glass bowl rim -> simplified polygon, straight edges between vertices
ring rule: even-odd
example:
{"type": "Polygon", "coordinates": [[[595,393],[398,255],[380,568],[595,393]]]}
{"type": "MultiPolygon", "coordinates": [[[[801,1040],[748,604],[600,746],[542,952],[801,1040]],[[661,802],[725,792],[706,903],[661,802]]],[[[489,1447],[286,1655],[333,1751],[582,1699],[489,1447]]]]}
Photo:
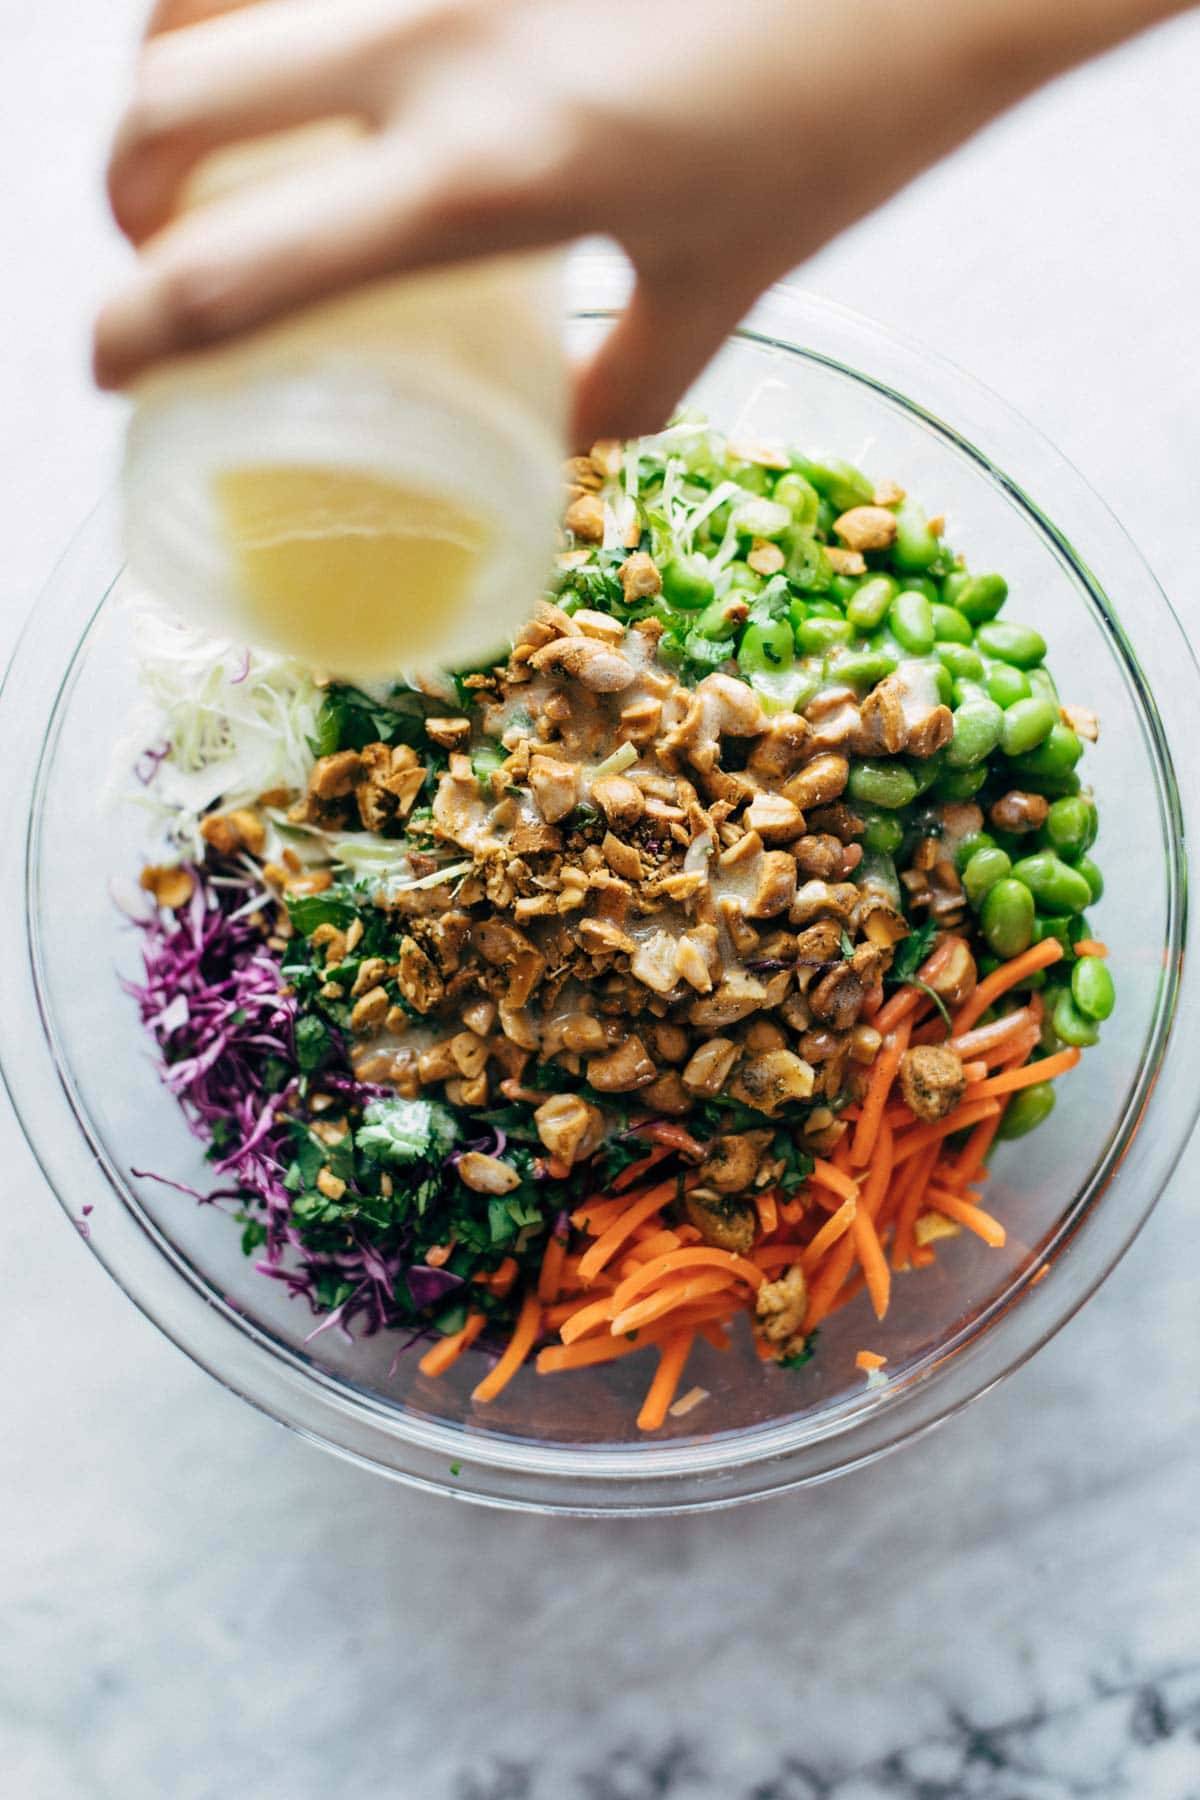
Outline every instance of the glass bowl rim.
{"type": "MultiPolygon", "coordinates": [[[[1089,1225],[1154,1094],[1184,996],[1182,968],[1187,921],[1185,818],[1191,811],[1189,784],[1178,783],[1159,702],[1100,584],[1064,534],[1064,503],[1054,523],[978,444],[892,382],[895,375],[943,390],[1003,437],[1017,431],[1021,460],[1039,460],[1067,490],[1066,511],[1084,513],[1108,556],[1121,552],[1160,611],[1154,640],[1171,637],[1178,670],[1200,694],[1195,658],[1170,604],[1121,526],[1064,457],[1010,406],[947,361],[842,307],[783,283],[766,294],[734,337],[786,351],[872,389],[977,463],[1066,561],[1100,620],[1133,691],[1143,730],[1148,730],[1166,836],[1168,903],[1165,979],[1160,983],[1149,1037],[1153,1050],[1127,1099],[1123,1122],[1039,1255],[980,1311],[883,1388],[840,1401],[814,1421],[775,1422],[676,1445],[636,1444],[613,1449],[551,1445],[425,1420],[328,1373],[228,1303],[157,1227],[111,1164],[77,1096],[45,1002],[37,881],[45,785],[64,708],[98,617],[118,577],[108,551],[112,517],[102,502],[51,576],[45,594],[79,579],[82,627],[60,679],[46,666],[35,606],[0,689],[0,742],[19,742],[22,705],[50,700],[35,758],[25,753],[7,796],[25,855],[5,859],[0,888],[21,910],[30,950],[17,979],[25,1007],[0,1006],[0,1066],[18,1118],[50,1187],[70,1217],[79,1198],[77,1169],[68,1200],[60,1149],[49,1150],[50,1114],[77,1127],[91,1154],[88,1173],[121,1204],[118,1248],[92,1234],[88,1245],[127,1295],[168,1337],[232,1391],[335,1453],[421,1488],[497,1505],[584,1513],[680,1511],[724,1505],[829,1477],[874,1459],[941,1421],[1023,1363],[1077,1311],[1124,1253],[1151,1211],[1189,1137],[1200,1095],[1192,1096],[1145,1192],[1127,1205],[1116,1237],[1065,1301],[1054,1306],[1034,1287],[1041,1270],[1089,1225]],[[42,1029],[36,1058],[16,1042],[14,1019],[37,1015],[42,1029]],[[845,359],[846,349],[874,351],[890,368],[888,381],[845,359]],[[184,1287],[151,1288],[155,1261],[184,1276],[184,1287]],[[95,567],[103,553],[110,558],[102,595],[95,601],[95,567]],[[468,1480],[445,1479],[449,1461],[470,1462],[468,1480]],[[384,1446],[414,1452],[403,1467],[383,1454],[384,1446]],[[1018,1298],[1031,1330],[1013,1332],[1018,1298]],[[243,1345],[259,1355],[240,1368],[243,1345]],[[135,1257],[131,1231],[143,1240],[135,1257]]],[[[611,319],[628,282],[620,259],[591,256],[572,271],[576,319],[611,319]]]]}

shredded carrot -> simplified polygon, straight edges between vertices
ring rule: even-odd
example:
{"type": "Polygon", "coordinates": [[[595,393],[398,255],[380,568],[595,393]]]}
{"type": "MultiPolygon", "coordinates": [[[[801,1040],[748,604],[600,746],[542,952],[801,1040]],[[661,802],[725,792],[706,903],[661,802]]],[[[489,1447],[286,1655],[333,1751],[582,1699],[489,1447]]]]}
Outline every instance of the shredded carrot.
{"type": "Polygon", "coordinates": [[[866,1279],[860,1267],[840,1289],[829,1306],[827,1316],[831,1315],[843,1309],[857,1299],[866,1287],[866,1279]]]}
{"type": "Polygon", "coordinates": [[[966,1226],[993,1247],[1002,1248],[1006,1241],[1006,1230],[991,1214],[964,1199],[958,1194],[948,1189],[930,1186],[927,1192],[927,1198],[938,1211],[966,1226]]]}
{"type": "Polygon", "coordinates": [[[887,1362],[887,1357],[876,1352],[864,1349],[857,1351],[855,1359],[855,1366],[860,1370],[867,1372],[881,1369],[887,1362]]]}
{"type": "Polygon", "coordinates": [[[834,1163],[817,1156],[814,1160],[811,1180],[818,1183],[843,1199],[857,1198],[859,1191],[859,1183],[834,1163]]]}
{"type": "Polygon", "coordinates": [[[615,1336],[637,1330],[692,1300],[726,1289],[731,1285],[731,1277],[726,1271],[715,1270],[686,1276],[678,1281],[666,1284],[644,1298],[636,1301],[613,1319],[609,1330],[615,1336]]]}
{"type": "Polygon", "coordinates": [[[663,1424],[669,1406],[675,1395],[694,1341],[694,1333],[682,1332],[668,1340],[661,1351],[658,1367],[637,1418],[638,1428],[644,1431],[656,1430],[663,1424]]]}
{"type": "Polygon", "coordinates": [[[611,1184],[614,1193],[622,1193],[632,1186],[654,1166],[672,1153],[672,1147],[668,1145],[657,1145],[648,1155],[619,1172],[611,1184]]]}
{"type": "Polygon", "coordinates": [[[448,1261],[454,1250],[454,1241],[444,1244],[436,1244],[429,1247],[425,1254],[425,1261],[428,1266],[435,1268],[441,1267],[448,1261]]]}
{"type": "Polygon", "coordinates": [[[963,1062],[963,1074],[969,1086],[987,1079],[988,1065],[984,1059],[963,1062]]]}
{"type": "Polygon", "coordinates": [[[649,1137],[657,1143],[701,1160],[705,1154],[705,1146],[701,1143],[681,1125],[671,1121],[660,1120],[636,1127],[638,1135],[649,1137]]]}
{"type": "Polygon", "coordinates": [[[537,1281],[537,1292],[539,1300],[546,1304],[558,1299],[563,1268],[566,1257],[566,1241],[556,1235],[552,1235],[546,1247],[537,1281]]]}
{"type": "Polygon", "coordinates": [[[727,1330],[715,1322],[702,1322],[697,1327],[698,1332],[712,1347],[721,1352],[727,1352],[730,1347],[730,1341],[727,1330]]]}
{"type": "MultiPolygon", "coordinates": [[[[872,1019],[873,1027],[886,1035],[902,1020],[914,1012],[928,1008],[933,1004],[919,986],[906,985],[895,994],[872,1019]]],[[[913,981],[930,985],[944,966],[951,952],[953,940],[943,937],[917,971],[913,981]]]]}
{"type": "Polygon", "coordinates": [[[651,1347],[651,1340],[644,1337],[637,1341],[606,1336],[568,1345],[553,1345],[545,1347],[538,1353],[535,1366],[539,1374],[547,1374],[606,1363],[651,1347]]]}
{"type": "Polygon", "coordinates": [[[473,1390],[472,1399],[476,1404],[485,1404],[493,1400],[511,1380],[524,1361],[536,1338],[540,1327],[541,1310],[535,1294],[528,1294],[523,1301],[511,1339],[497,1364],[473,1390]]]}
{"type": "Polygon", "coordinates": [[[628,1207],[629,1201],[627,1196],[614,1199],[606,1199],[601,1195],[592,1195],[571,1214],[571,1223],[579,1230],[587,1231],[590,1235],[597,1236],[628,1207]]]}
{"type": "Polygon", "coordinates": [[[884,1042],[875,1060],[850,1151],[850,1162],[861,1168],[870,1161],[889,1094],[909,1040],[911,1021],[906,1017],[884,1042]]]}
{"type": "Polygon", "coordinates": [[[862,1191],[861,1202],[877,1225],[882,1220],[884,1203],[887,1195],[894,1165],[894,1134],[886,1119],[880,1129],[876,1154],[862,1191]]]}
{"type": "Polygon", "coordinates": [[[931,1245],[922,1245],[918,1244],[913,1247],[911,1262],[913,1267],[921,1268],[933,1265],[936,1261],[936,1254],[931,1245]]]}
{"type": "Polygon", "coordinates": [[[976,1085],[966,1096],[971,1100],[1011,1093],[1030,1085],[1054,1079],[1077,1065],[1082,1053],[1078,1047],[1071,1046],[1031,1064],[1007,1070],[976,1085]]]}
{"type": "Polygon", "coordinates": [[[563,1320],[559,1328],[563,1343],[571,1343],[593,1331],[603,1329],[613,1318],[611,1292],[594,1301],[585,1301],[563,1320]]]}
{"type": "Polygon", "coordinates": [[[428,1376],[438,1376],[445,1372],[481,1333],[487,1321],[484,1313],[472,1313],[460,1330],[441,1339],[422,1356],[418,1364],[420,1372],[428,1376]]]}
{"type": "Polygon", "coordinates": [[[814,1272],[830,1248],[850,1229],[859,1204],[857,1197],[851,1197],[845,1201],[818,1231],[799,1258],[801,1266],[806,1275],[814,1272]]]}
{"type": "Polygon", "coordinates": [[[808,1303],[801,1329],[807,1334],[832,1310],[837,1295],[850,1271],[855,1255],[854,1241],[848,1230],[827,1256],[809,1287],[808,1303]]]}
{"type": "Polygon", "coordinates": [[[950,1039],[948,1046],[961,1057],[980,1055],[985,1056],[998,1048],[1007,1054],[1011,1039],[1025,1029],[1034,1018],[1029,1007],[1019,1007],[997,1019],[950,1039]]]}
{"type": "Polygon", "coordinates": [[[778,1208],[775,1190],[768,1189],[763,1192],[754,1194],[754,1202],[758,1216],[760,1231],[763,1236],[771,1236],[778,1227],[778,1208]]]}
{"type": "Polygon", "coordinates": [[[570,1165],[561,1158],[552,1155],[547,1158],[545,1163],[546,1173],[552,1178],[558,1180],[564,1180],[569,1178],[571,1171],[570,1165]]]}
{"type": "Polygon", "coordinates": [[[659,1280],[680,1270],[701,1267],[717,1267],[757,1288],[763,1283],[762,1271],[752,1262],[719,1247],[702,1245],[668,1252],[656,1258],[631,1274],[616,1290],[612,1302],[614,1315],[624,1311],[638,1295],[654,1287],[659,1280]]]}
{"type": "Polygon", "coordinates": [[[674,1197],[676,1190],[676,1181],[670,1180],[656,1185],[636,1196],[630,1196],[631,1203],[620,1213],[581,1257],[579,1267],[581,1279],[588,1281],[597,1275],[639,1223],[648,1218],[674,1197]]]}
{"type": "Polygon", "coordinates": [[[760,1244],[747,1253],[757,1267],[765,1271],[798,1263],[806,1246],[793,1241],[760,1244]]]}
{"type": "Polygon", "coordinates": [[[958,1190],[980,1172],[1001,1123],[1002,1113],[998,1112],[995,1116],[982,1121],[972,1132],[952,1169],[948,1179],[951,1186],[958,1190]]]}
{"type": "Polygon", "coordinates": [[[1047,937],[1003,964],[980,982],[971,997],[960,1007],[953,1020],[953,1036],[960,1036],[970,1029],[995,1000],[1015,986],[1029,974],[1049,966],[1061,959],[1064,953],[1062,945],[1054,937],[1047,937]]]}
{"type": "Polygon", "coordinates": [[[1022,1031],[1013,1035],[1007,1044],[985,1055],[982,1059],[989,1067],[1018,1066],[1026,1062],[1039,1043],[1041,1034],[1041,1024],[1032,1018],[1022,1031]]]}
{"type": "Polygon", "coordinates": [[[605,1363],[661,1344],[668,1338],[685,1329],[699,1329],[720,1351],[729,1349],[728,1338],[717,1328],[740,1309],[719,1308],[713,1301],[682,1309],[665,1323],[629,1336],[614,1337],[605,1335],[566,1345],[559,1344],[546,1346],[538,1354],[535,1365],[539,1373],[551,1373],[605,1363]]]}
{"type": "Polygon", "coordinates": [[[943,1138],[958,1132],[999,1110],[998,1104],[994,1099],[985,1098],[961,1103],[941,1119],[923,1124],[907,1131],[897,1137],[893,1160],[898,1164],[943,1138]]]}
{"type": "Polygon", "coordinates": [[[479,1273],[472,1277],[473,1282],[484,1286],[499,1297],[505,1297],[511,1290],[518,1272],[518,1264],[513,1256],[506,1256],[493,1272],[479,1273]]]}
{"type": "Polygon", "coordinates": [[[912,1163],[912,1169],[897,1205],[897,1216],[892,1251],[892,1266],[896,1271],[911,1266],[914,1254],[913,1229],[924,1200],[925,1189],[940,1152],[939,1145],[935,1143],[919,1153],[912,1163]]]}
{"type": "Polygon", "coordinates": [[[787,1200],[778,1201],[778,1211],[780,1219],[787,1225],[795,1225],[802,1219],[805,1209],[803,1199],[794,1198],[787,1200]]]}
{"type": "Polygon", "coordinates": [[[622,1275],[629,1273],[632,1269],[650,1262],[660,1256],[682,1247],[682,1241],[674,1230],[664,1229],[649,1230],[645,1238],[639,1238],[621,1266],[622,1275]]]}
{"type": "Polygon", "coordinates": [[[1104,959],[1108,957],[1109,953],[1108,947],[1103,941],[1090,939],[1078,939],[1074,945],[1074,949],[1076,957],[1093,957],[1104,959]]]}
{"type": "Polygon", "coordinates": [[[891,1282],[890,1271],[882,1250],[874,1222],[866,1207],[857,1210],[851,1222],[851,1230],[857,1256],[866,1277],[867,1286],[877,1318],[882,1319],[888,1309],[891,1282]]]}

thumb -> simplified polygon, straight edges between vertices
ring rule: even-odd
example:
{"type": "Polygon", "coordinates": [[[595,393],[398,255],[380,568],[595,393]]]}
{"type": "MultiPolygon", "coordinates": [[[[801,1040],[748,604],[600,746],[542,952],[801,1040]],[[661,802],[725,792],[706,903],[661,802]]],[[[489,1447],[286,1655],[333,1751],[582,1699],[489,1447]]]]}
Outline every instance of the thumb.
{"type": "Polygon", "coordinates": [[[627,438],[661,430],[679,401],[756,299],[760,287],[706,285],[702,274],[691,268],[685,273],[640,272],[627,307],[599,348],[576,374],[571,439],[574,444],[586,446],[601,438],[627,438]]]}

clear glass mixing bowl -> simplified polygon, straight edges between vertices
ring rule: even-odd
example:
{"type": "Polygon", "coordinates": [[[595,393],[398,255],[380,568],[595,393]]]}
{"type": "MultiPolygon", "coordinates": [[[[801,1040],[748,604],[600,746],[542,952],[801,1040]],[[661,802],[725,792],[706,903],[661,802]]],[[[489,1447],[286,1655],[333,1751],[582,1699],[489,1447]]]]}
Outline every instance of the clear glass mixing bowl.
{"type": "MultiPolygon", "coordinates": [[[[4,914],[20,933],[0,963],[0,1050],[12,1098],[50,1185],[88,1243],[129,1296],[187,1353],[260,1409],[337,1452],[417,1485],[500,1505],[579,1512],[640,1512],[715,1506],[832,1476],[923,1432],[1021,1363],[1075,1311],[1120,1258],[1162,1189],[1193,1125],[1199,1085],[1185,1055],[1197,1028],[1194,984],[1181,985],[1189,910],[1183,845],[1195,822],[1198,674],[1179,624],[1135,548],[1077,474],[1011,409],[942,361],[802,292],[772,291],[707,371],[694,397],[725,428],[859,461],[947,514],[951,538],[975,567],[1002,569],[1012,586],[1011,614],[1044,632],[1065,697],[1096,709],[1104,731],[1087,764],[1103,810],[1099,857],[1109,885],[1093,921],[1111,946],[1119,1008],[1043,1130],[995,1155],[989,1201],[1008,1227],[1008,1248],[994,1252],[965,1236],[942,1246],[936,1267],[897,1281],[892,1311],[879,1327],[861,1299],[822,1327],[818,1356],[799,1373],[762,1367],[745,1337],[722,1356],[702,1345],[688,1374],[710,1397],[652,1439],[639,1438],[633,1419],[648,1377],[645,1358],[547,1379],[527,1368],[489,1409],[471,1410],[479,1352],[433,1383],[394,1337],[347,1344],[331,1330],[308,1342],[314,1319],[241,1257],[236,1226],[218,1213],[131,1172],[136,1166],[205,1187],[201,1149],[160,1080],[118,974],[137,970],[137,941],[110,899],[110,879],[135,872],[143,858],[141,814],[103,808],[100,789],[136,690],[113,517],[92,519],[54,576],[17,651],[1,700],[4,914]],[[852,1363],[862,1342],[888,1355],[886,1383],[868,1388],[852,1363]]],[[[615,264],[584,261],[572,328],[581,347],[608,327],[622,277],[615,264]]]]}

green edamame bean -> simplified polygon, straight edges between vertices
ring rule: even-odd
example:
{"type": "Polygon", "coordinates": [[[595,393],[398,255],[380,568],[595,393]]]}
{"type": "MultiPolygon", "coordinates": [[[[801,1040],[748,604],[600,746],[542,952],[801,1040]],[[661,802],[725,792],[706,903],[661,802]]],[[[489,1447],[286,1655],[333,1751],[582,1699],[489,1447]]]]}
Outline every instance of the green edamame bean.
{"type": "Polygon", "coordinates": [[[928,576],[916,574],[908,574],[904,579],[903,586],[906,591],[919,593],[929,601],[931,607],[940,601],[940,590],[937,583],[928,576]]]}
{"type": "Polygon", "coordinates": [[[951,703],[954,709],[973,702],[989,702],[990,698],[985,687],[978,681],[966,678],[952,680],[951,703]]]}
{"type": "Polygon", "coordinates": [[[980,907],[986,895],[997,882],[1009,876],[1012,868],[1011,858],[998,847],[977,849],[971,856],[962,871],[963,886],[973,907],[980,907]]]}
{"type": "Polygon", "coordinates": [[[1040,794],[1050,799],[1079,794],[1082,786],[1079,776],[1073,772],[1055,776],[1040,775],[1022,768],[1025,758],[1012,760],[1010,769],[1019,774],[1021,787],[1027,791],[1040,794]]]}
{"type": "Polygon", "coordinates": [[[1094,804],[1083,796],[1067,796],[1056,800],[1051,804],[1042,828],[1042,838],[1046,846],[1069,861],[1074,861],[1088,850],[1094,841],[1097,829],[1097,816],[1094,804]]]}
{"type": "Polygon", "coordinates": [[[1057,720],[1057,710],[1046,701],[1032,697],[1016,700],[1005,710],[1001,744],[1006,755],[1015,756],[1030,752],[1046,739],[1057,720]]]}
{"type": "Polygon", "coordinates": [[[983,675],[983,661],[972,646],[953,640],[935,641],[934,651],[943,665],[955,679],[979,680],[983,675]]]}
{"type": "Polygon", "coordinates": [[[894,761],[866,759],[852,765],[847,790],[852,798],[886,810],[897,810],[910,804],[917,795],[918,785],[913,775],[904,765],[894,761]]]}
{"type": "Polygon", "coordinates": [[[1083,876],[1089,888],[1090,894],[1090,903],[1098,903],[1104,894],[1104,881],[1101,871],[1092,859],[1086,855],[1079,858],[1074,865],[1076,872],[1083,876]]]}
{"type": "Polygon", "coordinates": [[[900,848],[905,834],[903,823],[892,814],[876,812],[866,818],[862,842],[865,851],[893,857],[900,848]]]}
{"type": "Polygon", "coordinates": [[[1072,918],[1066,916],[1040,916],[1035,920],[1034,943],[1053,937],[1062,945],[1065,957],[1074,960],[1074,954],[1071,935],[1072,918]]]}
{"type": "Polygon", "coordinates": [[[1070,727],[1058,721],[1037,748],[1021,757],[1015,766],[1023,773],[1051,777],[1065,776],[1072,772],[1083,751],[1082,741],[1070,727]]]}
{"type": "Polygon", "coordinates": [[[896,512],[897,534],[891,549],[891,559],[895,567],[903,571],[923,572],[936,562],[941,551],[940,539],[929,530],[927,517],[922,509],[911,501],[905,501],[896,512]]]}
{"type": "Polygon", "coordinates": [[[981,574],[967,577],[950,592],[947,585],[955,579],[949,576],[943,588],[946,599],[955,606],[976,626],[994,619],[1003,606],[1008,594],[1008,584],[999,574],[981,574]]]}
{"type": "Polygon", "coordinates": [[[932,651],[935,639],[931,605],[924,596],[912,590],[905,590],[896,595],[888,611],[888,623],[894,635],[907,652],[915,656],[926,656],[932,651]]]}
{"type": "Polygon", "coordinates": [[[740,488],[749,493],[759,496],[767,496],[772,484],[772,473],[766,467],[758,463],[736,461],[731,465],[730,474],[740,488]]]}
{"type": "Polygon", "coordinates": [[[1050,1018],[1053,1030],[1058,1039],[1070,1046],[1082,1048],[1093,1045],[1099,1041],[1099,1029],[1096,1022],[1081,1012],[1075,1003],[1070,989],[1064,988],[1059,991],[1050,1013],[1050,1018]]]}
{"type": "Polygon", "coordinates": [[[1027,676],[1031,691],[1035,696],[1049,700],[1057,709],[1059,705],[1059,696],[1053,678],[1044,666],[1039,666],[1028,671],[1027,676]]]}
{"type": "Polygon", "coordinates": [[[730,589],[754,593],[759,592],[764,584],[763,578],[743,563],[735,562],[730,567],[730,589]]]}
{"type": "Polygon", "coordinates": [[[702,556],[676,558],[662,570],[662,590],[664,598],[671,607],[691,611],[707,606],[713,599],[714,590],[707,559],[702,556]]]}
{"type": "Polygon", "coordinates": [[[946,750],[946,760],[952,768],[971,768],[983,762],[999,744],[1002,732],[1004,713],[991,699],[979,698],[962,705],[954,715],[953,736],[946,750]]]}
{"type": "Polygon", "coordinates": [[[838,679],[856,686],[872,686],[893,672],[897,666],[895,658],[884,653],[872,650],[852,651],[830,663],[830,674],[838,679]]]}
{"type": "Polygon", "coordinates": [[[943,772],[943,767],[940,754],[935,754],[927,758],[913,758],[907,765],[915,783],[918,795],[925,793],[939,780],[943,772]]]}
{"type": "Polygon", "coordinates": [[[841,607],[845,611],[849,601],[857,591],[860,578],[856,577],[835,574],[830,582],[828,593],[841,607]]]}
{"type": "Polygon", "coordinates": [[[980,625],[975,636],[979,648],[989,655],[1022,669],[1032,668],[1045,659],[1047,645],[1043,637],[1034,628],[1007,621],[992,621],[980,625]]]}
{"type": "Polygon", "coordinates": [[[780,475],[774,485],[773,498],[781,504],[789,508],[796,522],[810,528],[816,521],[820,497],[814,487],[797,470],[790,470],[780,475]]]}
{"type": "Polygon", "coordinates": [[[1038,851],[1019,860],[1014,866],[1013,875],[1027,886],[1038,903],[1048,914],[1071,914],[1083,911],[1092,901],[1091,889],[1085,877],[1076,869],[1067,864],[1051,851],[1038,851]]]}
{"type": "Polygon", "coordinates": [[[796,647],[801,653],[813,655],[822,654],[834,646],[848,644],[855,635],[853,626],[846,619],[817,616],[803,620],[794,627],[794,632],[796,647]]]}
{"type": "Polygon", "coordinates": [[[979,850],[990,850],[997,847],[995,838],[987,831],[981,830],[967,835],[960,840],[955,851],[955,860],[957,868],[960,873],[964,870],[968,861],[979,850]]]}
{"type": "Polygon", "coordinates": [[[874,485],[862,472],[847,462],[835,458],[821,464],[802,458],[793,457],[793,468],[803,476],[834,511],[834,516],[858,506],[873,503],[874,485]]]}
{"type": "Polygon", "coordinates": [[[1000,662],[994,662],[989,665],[985,679],[985,685],[990,697],[1001,707],[1006,708],[1030,696],[1032,692],[1028,676],[1014,666],[1000,662]]]}
{"type": "Polygon", "coordinates": [[[738,503],[732,515],[733,523],[740,537],[750,538],[775,539],[794,523],[790,508],[775,501],[761,496],[738,503]]]}
{"type": "Polygon", "coordinates": [[[1112,977],[1104,961],[1097,956],[1085,956],[1076,961],[1071,977],[1071,995],[1077,1010],[1090,1020],[1103,1021],[1111,1015],[1115,1004],[1115,990],[1112,977]]]}
{"type": "Polygon", "coordinates": [[[898,591],[898,585],[892,577],[885,575],[874,575],[864,579],[846,607],[846,616],[859,632],[868,634],[876,630],[883,622],[898,591]]]}
{"type": "Polygon", "coordinates": [[[843,618],[843,611],[832,599],[826,598],[823,594],[810,597],[807,603],[807,616],[829,618],[840,620],[843,618]]]}
{"type": "Polygon", "coordinates": [[[734,615],[741,609],[735,595],[727,595],[721,599],[712,601],[700,614],[692,628],[697,634],[709,641],[717,642],[732,637],[736,629],[734,615]]]}
{"type": "Polygon", "coordinates": [[[828,588],[833,576],[833,571],[824,547],[809,530],[795,527],[782,534],[778,541],[785,554],[785,571],[790,583],[808,593],[822,592],[828,588]]]}
{"type": "Polygon", "coordinates": [[[969,620],[957,608],[936,600],[931,607],[936,636],[939,640],[967,646],[972,644],[974,634],[969,620]]]}
{"type": "Polygon", "coordinates": [[[983,785],[987,777],[987,768],[985,763],[972,768],[946,768],[941,771],[931,790],[932,796],[941,801],[963,802],[972,799],[983,785]]]}
{"type": "Polygon", "coordinates": [[[939,702],[951,707],[954,702],[954,680],[950,672],[937,657],[924,659],[932,674],[937,691],[939,702]]]}
{"type": "Polygon", "coordinates": [[[1033,895],[1022,881],[1009,877],[997,881],[986,894],[982,903],[980,921],[983,935],[995,954],[1006,961],[1026,950],[1032,942],[1035,912],[1033,895]]]}
{"type": "Polygon", "coordinates": [[[1051,1081],[1034,1084],[1014,1094],[1005,1110],[997,1134],[1000,1139],[1009,1140],[1020,1138],[1040,1125],[1053,1111],[1056,1101],[1055,1087],[1051,1081]]]}
{"type": "Polygon", "coordinates": [[[747,675],[757,673],[779,673],[792,667],[795,652],[792,629],[787,619],[747,626],[739,642],[737,656],[739,668],[747,675]]]}

